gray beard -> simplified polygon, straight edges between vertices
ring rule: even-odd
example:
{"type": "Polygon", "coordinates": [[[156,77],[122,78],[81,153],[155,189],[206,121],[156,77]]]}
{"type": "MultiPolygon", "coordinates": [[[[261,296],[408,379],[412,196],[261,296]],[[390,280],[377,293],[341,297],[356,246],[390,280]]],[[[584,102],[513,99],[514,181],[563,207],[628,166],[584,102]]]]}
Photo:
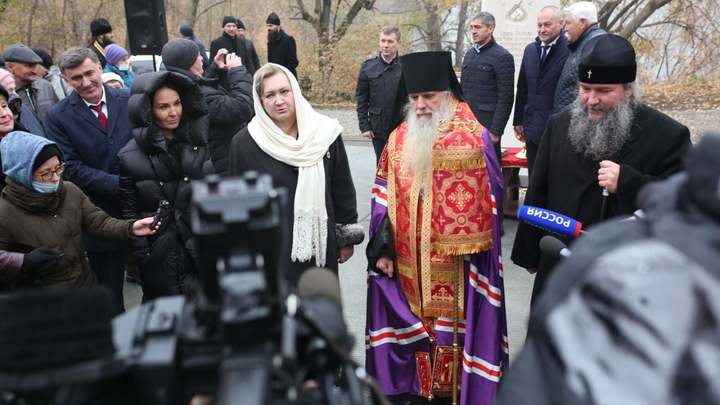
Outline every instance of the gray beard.
{"type": "Polygon", "coordinates": [[[447,101],[443,103],[437,111],[433,113],[431,118],[420,118],[410,109],[409,104],[406,107],[406,113],[408,130],[402,153],[402,161],[411,171],[418,180],[428,174],[432,164],[432,147],[438,134],[438,124],[441,119],[449,120],[451,117],[451,100],[449,96],[447,101]]]}
{"type": "Polygon", "coordinates": [[[574,151],[596,161],[610,159],[620,151],[630,136],[631,128],[634,118],[635,103],[623,101],[613,110],[607,111],[601,119],[597,120],[590,119],[578,96],[572,106],[570,126],[568,132],[568,136],[574,151]]]}

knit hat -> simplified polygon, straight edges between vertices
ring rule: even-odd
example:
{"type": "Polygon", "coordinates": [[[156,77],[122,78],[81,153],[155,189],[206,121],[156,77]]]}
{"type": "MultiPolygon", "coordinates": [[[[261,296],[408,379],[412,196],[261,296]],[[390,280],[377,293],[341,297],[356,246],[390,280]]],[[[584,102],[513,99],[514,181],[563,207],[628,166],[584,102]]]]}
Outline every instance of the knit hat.
{"type": "Polygon", "coordinates": [[[34,52],[30,48],[23,44],[17,43],[11,45],[7,47],[3,53],[3,57],[7,63],[8,62],[33,63],[37,64],[42,63],[42,59],[34,52]]]}
{"type": "Polygon", "coordinates": [[[187,24],[182,24],[179,29],[179,33],[183,36],[188,37],[194,37],[194,32],[191,26],[187,24]]]}
{"type": "Polygon", "coordinates": [[[274,12],[273,12],[269,14],[266,20],[266,24],[281,25],[279,16],[274,12]]]}
{"type": "Polygon", "coordinates": [[[240,19],[236,19],[236,25],[238,29],[242,29],[245,30],[246,28],[242,21],[240,19]]]}
{"type": "Polygon", "coordinates": [[[62,156],[58,147],[54,144],[49,144],[45,146],[38,154],[35,159],[33,163],[32,170],[33,172],[48,160],[54,156],[57,156],[62,162],[62,156]]]}
{"type": "Polygon", "coordinates": [[[49,70],[52,66],[53,62],[52,58],[48,52],[43,49],[39,48],[31,48],[35,54],[36,53],[42,60],[42,63],[41,61],[42,66],[49,70]]]}
{"type": "Polygon", "coordinates": [[[161,52],[162,60],[166,67],[172,67],[187,70],[195,63],[199,54],[199,50],[197,46],[192,40],[180,39],[173,39],[164,45],[161,52]]]}
{"type": "Polygon", "coordinates": [[[583,48],[578,67],[579,82],[594,84],[617,84],[634,82],[636,77],[636,55],[633,47],[627,39],[613,34],[604,34],[591,39],[583,48]]]}
{"type": "Polygon", "coordinates": [[[108,20],[104,18],[97,18],[91,22],[90,26],[91,32],[93,37],[95,37],[112,32],[112,28],[108,20]]]}
{"type": "Polygon", "coordinates": [[[108,63],[109,64],[114,66],[123,58],[128,55],[128,51],[122,47],[116,44],[110,44],[104,48],[105,56],[108,63]]]}
{"type": "Polygon", "coordinates": [[[222,27],[224,27],[229,23],[231,23],[236,24],[237,22],[236,18],[232,16],[224,16],[222,22],[222,27]]]}
{"type": "Polygon", "coordinates": [[[8,85],[15,80],[13,76],[10,72],[5,69],[0,68],[0,86],[4,88],[5,89],[7,89],[7,85],[8,85]]]}
{"type": "Polygon", "coordinates": [[[103,83],[107,83],[110,81],[117,81],[124,85],[124,82],[122,78],[117,74],[113,72],[105,72],[101,75],[103,83]]]}

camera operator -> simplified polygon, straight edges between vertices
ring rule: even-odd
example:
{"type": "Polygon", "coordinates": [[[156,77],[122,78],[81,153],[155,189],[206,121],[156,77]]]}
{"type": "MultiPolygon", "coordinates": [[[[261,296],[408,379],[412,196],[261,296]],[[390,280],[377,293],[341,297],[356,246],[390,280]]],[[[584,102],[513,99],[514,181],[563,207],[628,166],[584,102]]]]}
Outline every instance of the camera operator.
{"type": "Polygon", "coordinates": [[[720,134],[707,134],[689,153],[685,162],[686,171],[659,183],[651,184],[641,191],[637,202],[645,214],[639,220],[601,224],[571,247],[572,255],[558,266],[531,314],[529,332],[525,346],[508,373],[501,388],[498,404],[619,404],[720,403],[720,385],[717,372],[720,355],[720,270],[720,134]]]}
{"type": "Polygon", "coordinates": [[[202,93],[202,97],[208,107],[210,126],[208,140],[213,164],[217,173],[223,175],[228,171],[228,154],[232,137],[248,123],[253,115],[253,109],[251,83],[252,79],[239,56],[222,49],[218,52],[207,72],[203,69],[201,56],[195,43],[185,39],[174,39],[164,45],[162,52],[162,58],[167,70],[182,74],[190,78],[198,84],[202,93]]]}

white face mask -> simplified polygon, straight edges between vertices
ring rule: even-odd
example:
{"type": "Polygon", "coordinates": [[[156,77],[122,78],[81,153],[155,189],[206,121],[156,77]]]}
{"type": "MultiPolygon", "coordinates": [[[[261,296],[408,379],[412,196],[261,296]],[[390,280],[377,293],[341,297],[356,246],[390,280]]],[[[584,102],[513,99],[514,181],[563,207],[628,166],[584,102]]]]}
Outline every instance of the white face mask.
{"type": "Polygon", "coordinates": [[[117,64],[117,68],[122,71],[126,71],[130,68],[128,63],[117,64]]]}

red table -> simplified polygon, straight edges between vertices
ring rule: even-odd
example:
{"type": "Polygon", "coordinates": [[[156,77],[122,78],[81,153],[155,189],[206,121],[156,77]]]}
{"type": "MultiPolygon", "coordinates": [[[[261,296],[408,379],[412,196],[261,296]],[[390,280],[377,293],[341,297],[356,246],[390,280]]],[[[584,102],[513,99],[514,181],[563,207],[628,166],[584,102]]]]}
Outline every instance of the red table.
{"type": "Polygon", "coordinates": [[[520,185],[519,172],[520,168],[526,168],[528,163],[526,158],[519,158],[515,155],[522,150],[522,147],[508,147],[504,148],[505,152],[502,157],[501,163],[503,178],[505,186],[504,190],[502,211],[504,216],[512,217],[516,216],[519,203],[519,191],[520,185]]]}
{"type": "Polygon", "coordinates": [[[515,167],[519,168],[523,167],[527,167],[527,158],[519,158],[515,155],[523,149],[522,147],[509,147],[507,148],[503,148],[505,152],[502,157],[501,165],[503,168],[508,167],[515,167]]]}

